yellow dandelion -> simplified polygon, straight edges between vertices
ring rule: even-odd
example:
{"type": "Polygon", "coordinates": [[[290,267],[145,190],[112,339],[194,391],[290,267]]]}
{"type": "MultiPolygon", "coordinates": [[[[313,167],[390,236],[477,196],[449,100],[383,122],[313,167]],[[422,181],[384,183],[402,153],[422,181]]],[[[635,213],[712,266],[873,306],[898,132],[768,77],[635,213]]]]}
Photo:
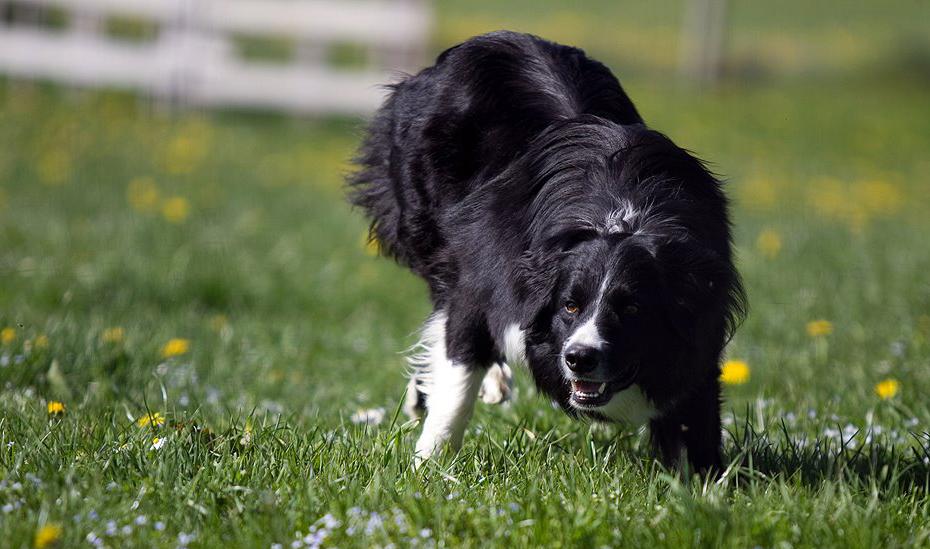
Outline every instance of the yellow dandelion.
{"type": "Polygon", "coordinates": [[[771,229],[766,229],[760,233],[756,241],[756,247],[766,258],[771,259],[775,258],[778,255],[782,248],[782,240],[779,233],[771,229]]]}
{"type": "Polygon", "coordinates": [[[35,349],[43,349],[47,348],[49,344],[49,340],[48,336],[44,334],[40,334],[35,338],[34,345],[35,349]]]}
{"type": "Polygon", "coordinates": [[[186,354],[189,350],[190,344],[190,340],[179,338],[170,339],[163,347],[161,353],[164,358],[170,358],[186,354]]]}
{"type": "Polygon", "coordinates": [[[140,212],[147,213],[151,213],[157,211],[160,200],[160,192],[154,180],[150,177],[138,177],[131,180],[127,188],[127,199],[132,208],[140,212]]]}
{"type": "Polygon", "coordinates": [[[820,319],[808,322],[806,326],[807,334],[811,337],[821,337],[829,335],[833,332],[833,324],[827,320],[820,319]]]}
{"type": "Polygon", "coordinates": [[[189,124],[182,132],[169,141],[165,148],[164,167],[167,172],[173,175],[189,174],[195,170],[206,155],[209,144],[209,135],[205,124],[189,124]]]}
{"type": "Polygon", "coordinates": [[[48,185],[59,185],[65,183],[72,172],[72,158],[66,151],[59,149],[55,149],[48,152],[39,158],[37,168],[39,179],[44,183],[48,185]]]}
{"type": "Polygon", "coordinates": [[[730,385],[735,385],[744,384],[748,382],[750,375],[750,368],[746,362],[741,360],[728,360],[723,364],[720,379],[723,383],[730,385]]]}
{"type": "Polygon", "coordinates": [[[152,425],[158,427],[160,427],[164,425],[166,421],[163,415],[158,412],[147,414],[142,416],[138,418],[136,422],[139,427],[146,427],[152,425]]]}
{"type": "Polygon", "coordinates": [[[124,339],[125,335],[123,327],[112,327],[104,330],[101,335],[101,340],[106,343],[110,343],[114,344],[121,343],[124,339]]]}
{"type": "Polygon", "coordinates": [[[62,528],[59,525],[52,523],[44,525],[37,530],[34,540],[34,547],[37,549],[44,549],[56,546],[60,540],[63,532],[62,528]]]}
{"type": "Polygon", "coordinates": [[[0,341],[4,344],[8,344],[12,342],[16,337],[16,331],[14,328],[6,327],[0,330],[0,341]]]}
{"type": "Polygon", "coordinates": [[[812,182],[810,186],[809,197],[810,202],[817,213],[823,217],[830,218],[847,223],[853,232],[860,232],[868,221],[870,213],[864,204],[850,197],[851,193],[848,184],[833,178],[821,178],[812,182]]]}
{"type": "Polygon", "coordinates": [[[181,223],[185,221],[189,215],[190,211],[190,204],[186,198],[178,196],[167,198],[162,205],[161,214],[168,222],[175,223],[181,223]]]}
{"type": "Polygon", "coordinates": [[[47,414],[54,416],[59,416],[65,414],[65,406],[62,402],[56,401],[49,401],[47,404],[47,414]]]}
{"type": "Polygon", "coordinates": [[[775,204],[777,200],[777,195],[775,186],[771,180],[766,178],[755,178],[749,180],[745,183],[737,188],[740,192],[741,202],[751,208],[762,210],[766,210],[772,208],[775,204]]]}
{"type": "Polygon", "coordinates": [[[884,400],[891,399],[899,392],[900,386],[900,382],[892,378],[887,378],[876,384],[874,390],[877,396],[884,400]]]}
{"type": "Polygon", "coordinates": [[[884,180],[867,180],[856,182],[852,187],[852,194],[855,201],[864,205],[870,212],[877,215],[888,216],[895,214],[900,208],[904,200],[901,190],[896,185],[884,180]]]}

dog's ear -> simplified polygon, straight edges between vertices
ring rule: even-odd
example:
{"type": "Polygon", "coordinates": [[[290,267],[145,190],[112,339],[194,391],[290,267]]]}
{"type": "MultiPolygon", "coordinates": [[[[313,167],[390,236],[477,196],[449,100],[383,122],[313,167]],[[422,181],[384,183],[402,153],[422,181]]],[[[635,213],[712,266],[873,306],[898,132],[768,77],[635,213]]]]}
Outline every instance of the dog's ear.
{"type": "Polygon", "coordinates": [[[745,296],[738,275],[729,259],[716,252],[690,240],[672,240],[656,245],[652,251],[659,265],[670,301],[668,305],[672,322],[679,334],[692,341],[701,336],[696,331],[716,328],[707,324],[702,319],[723,319],[723,326],[716,326],[723,329],[727,337],[734,332],[745,313],[745,296]]]}
{"type": "Polygon", "coordinates": [[[532,250],[526,252],[520,257],[515,266],[513,279],[515,293],[519,301],[520,313],[520,328],[524,330],[528,329],[548,310],[552,308],[559,277],[561,262],[565,254],[557,251],[532,250]]]}

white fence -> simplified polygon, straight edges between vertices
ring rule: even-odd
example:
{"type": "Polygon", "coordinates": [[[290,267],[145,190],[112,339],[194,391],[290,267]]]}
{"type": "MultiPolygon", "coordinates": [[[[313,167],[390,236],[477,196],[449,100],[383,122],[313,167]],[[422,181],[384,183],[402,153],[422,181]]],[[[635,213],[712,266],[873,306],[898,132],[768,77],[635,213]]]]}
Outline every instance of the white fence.
{"type": "Polygon", "coordinates": [[[376,108],[383,96],[382,84],[395,80],[397,72],[415,70],[424,60],[432,18],[427,0],[15,0],[0,0],[0,8],[7,8],[0,22],[0,72],[16,77],[57,81],[71,85],[129,88],[172,101],[193,105],[255,107],[310,113],[366,113],[376,108]],[[242,36],[279,38],[292,45],[293,54],[278,62],[249,60],[240,55],[235,41],[242,36]],[[144,22],[157,30],[151,41],[119,40],[106,31],[106,23],[115,17],[144,22]],[[344,44],[356,46],[366,53],[367,61],[361,68],[338,68],[327,61],[329,48],[344,44]],[[65,22],[57,28],[31,23],[28,17],[16,17],[31,10],[37,21],[40,14],[58,13],[65,22]]]}

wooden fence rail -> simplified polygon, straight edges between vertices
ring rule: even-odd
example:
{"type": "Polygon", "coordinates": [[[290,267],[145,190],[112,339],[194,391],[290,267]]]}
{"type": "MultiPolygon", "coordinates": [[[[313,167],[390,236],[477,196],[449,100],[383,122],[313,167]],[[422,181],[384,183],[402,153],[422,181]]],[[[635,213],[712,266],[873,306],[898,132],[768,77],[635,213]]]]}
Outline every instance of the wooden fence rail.
{"type": "Polygon", "coordinates": [[[193,105],[255,107],[306,113],[368,113],[383,99],[382,84],[395,78],[397,71],[412,71],[425,60],[432,15],[426,0],[15,0],[0,0],[0,7],[7,7],[5,20],[0,20],[0,71],[15,77],[50,80],[72,85],[129,88],[169,100],[193,105]],[[293,46],[293,54],[274,61],[249,60],[240,55],[235,41],[243,36],[282,39],[293,46]],[[112,36],[105,28],[112,17],[141,21],[157,29],[153,40],[129,41],[112,36]],[[346,44],[358,46],[367,54],[367,63],[360,67],[336,67],[327,61],[326,49],[346,44]],[[59,11],[67,22],[58,28],[37,24],[34,18],[16,18],[17,10],[59,11]]]}

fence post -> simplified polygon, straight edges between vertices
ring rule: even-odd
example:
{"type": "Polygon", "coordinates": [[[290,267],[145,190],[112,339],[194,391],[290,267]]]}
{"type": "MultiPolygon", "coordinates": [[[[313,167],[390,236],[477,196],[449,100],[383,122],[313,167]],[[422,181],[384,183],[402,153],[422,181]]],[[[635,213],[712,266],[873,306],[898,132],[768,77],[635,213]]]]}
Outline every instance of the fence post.
{"type": "Polygon", "coordinates": [[[699,85],[709,85],[717,82],[723,71],[723,55],[726,33],[726,18],[727,4],[726,0],[685,0],[685,14],[681,31],[680,50],[680,72],[684,78],[699,85]]]}

